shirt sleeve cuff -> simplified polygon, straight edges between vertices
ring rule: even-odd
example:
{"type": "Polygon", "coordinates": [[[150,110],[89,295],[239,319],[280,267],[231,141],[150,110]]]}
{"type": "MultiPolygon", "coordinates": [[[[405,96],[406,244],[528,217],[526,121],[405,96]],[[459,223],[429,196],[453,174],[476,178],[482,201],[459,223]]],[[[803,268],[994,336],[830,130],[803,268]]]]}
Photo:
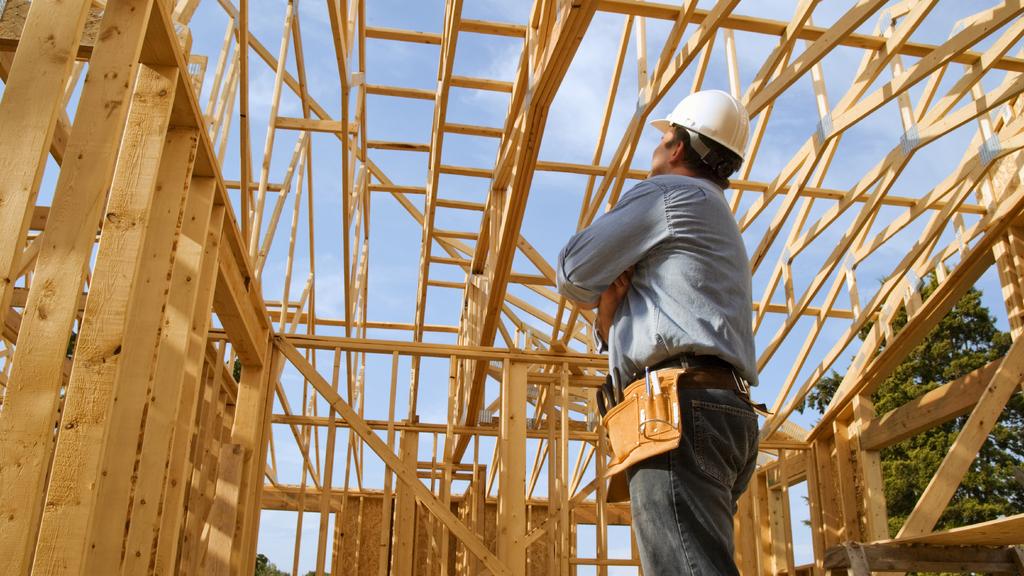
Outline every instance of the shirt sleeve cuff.
{"type": "Polygon", "coordinates": [[[559,293],[568,299],[577,302],[592,304],[596,304],[600,297],[600,293],[592,291],[574,284],[566,277],[561,266],[559,266],[556,276],[556,286],[559,293]]]}

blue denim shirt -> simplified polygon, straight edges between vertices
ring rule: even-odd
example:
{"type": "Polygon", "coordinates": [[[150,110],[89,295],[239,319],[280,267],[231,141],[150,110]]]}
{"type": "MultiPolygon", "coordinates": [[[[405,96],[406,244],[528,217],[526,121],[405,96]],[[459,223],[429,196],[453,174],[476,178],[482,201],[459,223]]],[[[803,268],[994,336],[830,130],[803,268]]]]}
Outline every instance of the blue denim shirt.
{"type": "Polygon", "coordinates": [[[622,382],[641,369],[685,352],[701,355],[715,355],[731,363],[752,386],[758,384],[752,325],[751,279],[748,258],[740,232],[722,190],[707,180],[677,175],[661,175],[644,180],[625,193],[615,207],[571,238],[560,253],[557,268],[557,288],[568,299],[595,304],[602,293],[626,268],[635,265],[631,286],[615,314],[608,345],[610,365],[622,382]]]}

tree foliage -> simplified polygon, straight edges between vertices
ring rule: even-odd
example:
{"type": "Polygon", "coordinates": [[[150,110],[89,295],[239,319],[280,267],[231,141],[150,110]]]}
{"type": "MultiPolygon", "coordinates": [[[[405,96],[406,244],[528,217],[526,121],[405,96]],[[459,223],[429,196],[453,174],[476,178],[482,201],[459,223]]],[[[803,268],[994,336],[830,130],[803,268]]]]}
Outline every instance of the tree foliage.
{"type": "Polygon", "coordinates": [[[261,553],[258,553],[256,559],[254,576],[289,576],[289,573],[284,571],[279,570],[275,564],[270,562],[267,556],[261,553]]]}
{"type": "MultiPolygon", "coordinates": [[[[997,329],[989,310],[981,304],[981,292],[972,288],[879,387],[872,397],[877,415],[884,414],[929,391],[965,375],[1005,355],[1011,343],[1010,335],[997,329]]],[[[936,529],[966,525],[1024,512],[1024,396],[1018,391],[1010,400],[939,521],[936,529]]],[[[968,417],[964,415],[886,448],[881,453],[890,535],[894,537],[902,526],[949,450],[968,417]]],[[[834,371],[819,381],[804,403],[823,413],[844,378],[834,371]]],[[[907,323],[906,310],[900,309],[892,322],[895,333],[907,323]]],[[[932,276],[922,288],[922,297],[926,298],[935,290],[936,280],[932,276]]],[[[869,326],[860,333],[862,339],[868,334],[869,326]]]]}

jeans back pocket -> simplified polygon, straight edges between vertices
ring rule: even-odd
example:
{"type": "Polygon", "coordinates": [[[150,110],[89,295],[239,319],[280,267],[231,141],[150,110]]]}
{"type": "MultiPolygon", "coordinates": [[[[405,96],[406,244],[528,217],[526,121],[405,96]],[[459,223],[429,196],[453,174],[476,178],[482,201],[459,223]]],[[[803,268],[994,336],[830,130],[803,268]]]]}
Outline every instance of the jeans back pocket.
{"type": "Polygon", "coordinates": [[[694,399],[691,403],[691,414],[694,433],[693,444],[694,454],[697,466],[704,474],[731,489],[748,462],[751,455],[751,450],[755,449],[758,430],[758,416],[750,409],[721,403],[701,401],[694,399]]]}

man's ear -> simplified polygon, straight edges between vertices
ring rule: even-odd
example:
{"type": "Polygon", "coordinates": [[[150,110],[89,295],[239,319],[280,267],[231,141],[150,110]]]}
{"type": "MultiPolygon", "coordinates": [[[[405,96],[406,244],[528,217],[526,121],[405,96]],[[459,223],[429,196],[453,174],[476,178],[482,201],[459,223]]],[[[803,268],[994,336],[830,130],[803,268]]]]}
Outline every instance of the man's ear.
{"type": "Polygon", "coordinates": [[[670,164],[677,164],[681,162],[684,158],[685,154],[685,147],[681,139],[674,144],[670,153],[670,164]]]}

